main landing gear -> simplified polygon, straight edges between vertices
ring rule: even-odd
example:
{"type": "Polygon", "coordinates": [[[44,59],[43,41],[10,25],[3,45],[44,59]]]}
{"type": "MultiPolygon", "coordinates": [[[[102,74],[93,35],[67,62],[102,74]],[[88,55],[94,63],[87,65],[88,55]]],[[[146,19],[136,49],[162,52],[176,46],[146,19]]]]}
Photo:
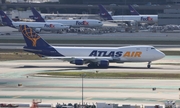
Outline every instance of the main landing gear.
{"type": "Polygon", "coordinates": [[[90,68],[97,68],[98,67],[97,63],[89,63],[87,66],[90,68]]]}
{"type": "Polygon", "coordinates": [[[107,65],[98,65],[98,63],[92,63],[94,62],[90,63],[88,65],[87,64],[88,68],[108,68],[109,64],[107,65]]]}
{"type": "Polygon", "coordinates": [[[151,62],[148,62],[147,68],[151,68],[151,62]]]}

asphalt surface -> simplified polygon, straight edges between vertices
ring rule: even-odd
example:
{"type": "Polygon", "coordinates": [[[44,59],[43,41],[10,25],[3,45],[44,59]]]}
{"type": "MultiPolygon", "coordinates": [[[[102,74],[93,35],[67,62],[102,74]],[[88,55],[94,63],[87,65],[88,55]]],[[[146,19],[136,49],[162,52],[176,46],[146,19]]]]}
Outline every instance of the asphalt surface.
{"type": "MultiPolygon", "coordinates": [[[[59,60],[17,60],[13,61],[4,61],[0,62],[0,66],[2,71],[0,71],[0,102],[17,102],[30,103],[33,98],[42,99],[43,103],[51,103],[55,105],[57,102],[62,103],[70,103],[68,102],[76,103],[80,103],[82,94],[81,89],[81,78],[53,78],[34,76],[36,73],[47,72],[74,72],[78,71],[87,72],[97,72],[95,71],[104,72],[144,72],[167,73],[179,73],[180,68],[179,65],[152,65],[151,69],[146,68],[147,63],[131,63],[119,64],[111,63],[109,69],[89,69],[85,66],[76,66],[67,62],[63,62],[59,60]],[[17,84],[22,84],[22,87],[18,87],[17,84]]],[[[147,104],[162,104],[168,100],[176,100],[177,103],[179,103],[179,79],[169,80],[171,79],[98,79],[84,78],[84,102],[92,103],[101,102],[138,105],[147,104]],[[153,91],[152,90],[153,87],[157,88],[157,90],[153,91]]],[[[168,56],[163,59],[153,62],[155,63],[180,63],[180,56],[168,56]]]]}
{"type": "MultiPolygon", "coordinates": [[[[147,63],[133,63],[117,64],[111,63],[109,69],[89,69],[85,66],[78,66],[57,60],[28,60],[30,61],[22,60],[18,61],[1,61],[0,64],[0,102],[16,102],[31,103],[32,99],[42,99],[44,103],[51,103],[55,105],[57,102],[62,103],[81,103],[81,83],[82,83],[80,78],[50,78],[39,76],[34,77],[33,75],[37,73],[46,72],[52,72],[56,71],[61,72],[73,72],[77,71],[90,72],[97,72],[95,71],[104,72],[146,72],[169,73],[179,73],[180,68],[179,65],[152,65],[151,69],[146,68],[147,63]],[[22,87],[18,87],[17,84],[22,84],[22,87]]],[[[178,79],[172,80],[166,79],[92,79],[84,78],[84,102],[94,103],[99,102],[115,103],[124,104],[140,104],[138,105],[147,104],[162,104],[168,100],[176,100],[177,103],[179,103],[179,87],[180,80],[178,79]],[[152,91],[153,86],[157,88],[157,91],[152,91]]],[[[167,33],[118,33],[98,35],[69,34],[43,34],[42,32],[41,36],[45,39],[67,39],[72,39],[76,40],[80,39],[84,40],[93,39],[106,40],[111,39],[118,40],[125,40],[129,39],[138,40],[140,39],[145,40],[160,40],[164,41],[171,40],[180,40],[178,33],[169,33],[167,36],[167,33]]],[[[4,32],[10,32],[12,35],[0,35],[0,39],[23,39],[22,35],[17,32],[12,32],[14,29],[4,27],[0,28],[0,30],[4,32]]],[[[163,59],[155,62],[156,63],[180,63],[180,56],[167,56],[163,59]]],[[[18,49],[25,45],[22,43],[1,43],[0,48],[8,49],[9,48],[18,49]]],[[[162,49],[175,50],[179,50],[179,45],[157,45],[156,47],[162,49]]],[[[124,44],[109,44],[108,46],[124,46],[124,44]]],[[[76,46],[89,46],[85,44],[76,44],[76,46]]],[[[95,44],[91,44],[90,46],[98,46],[95,44]]],[[[56,45],[65,45],[63,44],[53,44],[56,45]]],[[[73,43],[69,46],[75,46],[73,43]]],[[[101,46],[107,46],[107,44],[105,44],[101,46]]]]}
{"type": "MultiPolygon", "coordinates": [[[[56,34],[48,32],[43,32],[39,34],[43,39],[48,40],[81,40],[90,40],[88,39],[95,40],[147,40],[151,41],[152,40],[171,41],[175,41],[180,40],[179,35],[179,33],[161,33],[157,32],[157,33],[148,32],[144,32],[126,33],[114,33],[96,34],[82,34],[72,33],[56,34]]],[[[0,39],[23,39],[23,37],[21,33],[17,31],[18,30],[13,28],[7,27],[0,27],[0,31],[3,33],[11,33],[11,35],[0,35],[0,39]]],[[[112,25],[111,23],[110,25],[112,25]]]]}
{"type": "MultiPolygon", "coordinates": [[[[102,35],[96,34],[81,34],[73,33],[57,34],[53,34],[48,32],[39,33],[41,34],[39,35],[45,40],[67,40],[65,41],[72,40],[87,40],[85,41],[91,40],[95,40],[93,41],[100,40],[110,40],[115,41],[119,40],[122,41],[131,40],[138,41],[142,40],[153,41],[180,41],[179,34],[180,33],[157,33],[147,32],[129,33],[114,33],[100,34],[102,35]]],[[[22,49],[25,44],[26,43],[15,43],[14,44],[13,39],[15,40],[19,39],[23,41],[22,42],[24,41],[22,34],[15,29],[8,27],[0,27],[0,31],[3,31],[3,33],[11,33],[11,35],[0,35],[0,39],[3,40],[3,39],[8,40],[8,39],[12,41],[13,42],[0,43],[0,49],[22,49]]],[[[111,43],[107,44],[78,44],[80,43],[72,44],[60,44],[56,43],[51,45],[60,46],[80,46],[84,47],[91,46],[110,47],[119,47],[128,45],[132,45],[131,43],[127,44],[120,44],[122,43],[116,44],[111,43]]],[[[165,50],[168,48],[168,50],[175,50],[173,49],[179,50],[180,45],[163,45],[151,44],[157,48],[165,50]]],[[[112,25],[114,24],[110,24],[108,25],[112,25]]],[[[140,42],[139,44],[141,44],[140,42]]]]}

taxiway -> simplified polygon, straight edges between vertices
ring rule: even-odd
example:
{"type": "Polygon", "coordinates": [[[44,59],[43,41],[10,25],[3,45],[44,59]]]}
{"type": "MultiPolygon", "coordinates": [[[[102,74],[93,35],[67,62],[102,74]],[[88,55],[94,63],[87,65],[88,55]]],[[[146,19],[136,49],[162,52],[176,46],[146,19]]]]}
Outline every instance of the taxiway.
{"type": "MultiPolygon", "coordinates": [[[[0,72],[0,102],[19,102],[30,103],[32,99],[42,99],[44,103],[49,103],[56,104],[57,102],[66,103],[70,102],[75,103],[80,103],[82,98],[81,97],[82,93],[81,88],[82,83],[81,78],[61,78],[37,77],[39,76],[34,77],[34,74],[44,72],[67,72],[69,71],[74,72],[78,71],[87,72],[97,72],[95,71],[104,72],[146,72],[169,73],[179,73],[180,67],[177,65],[152,65],[152,69],[147,69],[146,66],[147,63],[133,63],[117,64],[111,63],[109,69],[89,69],[84,66],[76,66],[67,62],[63,62],[58,60],[17,60],[13,61],[4,61],[0,62],[1,71],[0,72]],[[17,85],[21,84],[24,86],[18,87],[17,85]]],[[[177,100],[176,103],[180,102],[179,99],[180,94],[179,90],[179,86],[180,80],[176,79],[172,80],[173,79],[96,79],[84,78],[84,102],[92,103],[99,102],[115,103],[124,104],[161,104],[168,100],[177,100]],[[151,89],[155,87],[157,90],[153,91],[151,89]]],[[[163,59],[155,62],[156,63],[180,63],[180,56],[168,56],[163,59]]]]}

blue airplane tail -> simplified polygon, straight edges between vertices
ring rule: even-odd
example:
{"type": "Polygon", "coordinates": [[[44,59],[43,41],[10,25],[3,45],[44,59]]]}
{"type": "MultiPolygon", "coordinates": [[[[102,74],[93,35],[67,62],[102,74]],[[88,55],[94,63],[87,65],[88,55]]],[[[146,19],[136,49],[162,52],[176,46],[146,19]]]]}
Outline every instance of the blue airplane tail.
{"type": "Polygon", "coordinates": [[[130,5],[128,5],[129,9],[130,9],[130,13],[133,15],[141,15],[134,9],[136,8],[134,8],[130,5]]]}
{"type": "Polygon", "coordinates": [[[101,17],[106,20],[113,20],[112,17],[108,12],[103,6],[99,4],[98,7],[99,5],[100,13],[100,17],[101,17]]]}
{"type": "Polygon", "coordinates": [[[3,24],[7,26],[14,27],[12,23],[13,21],[1,10],[0,9],[0,13],[3,24]]]}
{"type": "Polygon", "coordinates": [[[42,18],[42,17],[38,11],[33,7],[31,7],[31,10],[33,14],[33,19],[37,22],[45,22],[44,18],[42,18]]]}
{"type": "Polygon", "coordinates": [[[44,40],[34,31],[32,30],[34,29],[30,28],[26,25],[20,25],[20,29],[21,31],[27,46],[24,47],[24,50],[30,52],[34,53],[38,55],[45,56],[64,56],[61,54],[57,52],[59,51],[57,51],[50,45],[44,40]]]}

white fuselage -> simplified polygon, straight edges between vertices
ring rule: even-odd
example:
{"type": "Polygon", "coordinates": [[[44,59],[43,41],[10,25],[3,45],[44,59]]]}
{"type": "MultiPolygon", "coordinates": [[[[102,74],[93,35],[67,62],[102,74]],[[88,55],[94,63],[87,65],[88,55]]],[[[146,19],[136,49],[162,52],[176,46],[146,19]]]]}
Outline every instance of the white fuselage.
{"type": "Polygon", "coordinates": [[[69,27],[70,26],[66,26],[60,23],[55,23],[51,22],[53,23],[45,22],[11,22],[14,24],[12,25],[19,29],[19,25],[27,25],[32,28],[36,28],[34,29],[39,28],[43,30],[56,30],[65,29],[69,27]]]}
{"type": "Polygon", "coordinates": [[[158,15],[119,15],[117,16],[112,16],[113,21],[114,20],[127,21],[129,20],[130,21],[136,21],[140,23],[156,23],[158,20],[158,15]]]}
{"type": "Polygon", "coordinates": [[[60,54],[64,55],[64,57],[76,58],[83,59],[87,57],[88,57],[90,60],[92,56],[92,59],[96,58],[96,60],[100,60],[105,58],[107,60],[114,62],[114,61],[119,62],[148,62],[160,59],[164,57],[166,55],[152,46],[139,45],[141,46],[134,46],[118,47],[112,48],[114,47],[54,47],[60,54]]]}
{"type": "Polygon", "coordinates": [[[75,27],[100,27],[104,24],[99,20],[95,20],[87,19],[75,19],[71,20],[70,18],[70,20],[66,19],[59,19],[57,20],[46,20],[46,22],[52,22],[61,23],[68,26],[75,27]]]}

